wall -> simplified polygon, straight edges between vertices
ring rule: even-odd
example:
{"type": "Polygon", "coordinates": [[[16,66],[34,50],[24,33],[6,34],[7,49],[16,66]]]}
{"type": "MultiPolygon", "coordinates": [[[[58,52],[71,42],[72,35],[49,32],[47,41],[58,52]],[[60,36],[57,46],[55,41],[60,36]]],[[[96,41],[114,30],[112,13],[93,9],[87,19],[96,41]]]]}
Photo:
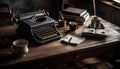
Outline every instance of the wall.
{"type": "Polygon", "coordinates": [[[14,13],[20,14],[29,12],[36,11],[40,9],[44,9],[48,11],[48,13],[49,11],[51,16],[53,15],[51,14],[57,13],[55,12],[61,9],[62,1],[63,0],[11,0],[11,7],[14,13]]]}

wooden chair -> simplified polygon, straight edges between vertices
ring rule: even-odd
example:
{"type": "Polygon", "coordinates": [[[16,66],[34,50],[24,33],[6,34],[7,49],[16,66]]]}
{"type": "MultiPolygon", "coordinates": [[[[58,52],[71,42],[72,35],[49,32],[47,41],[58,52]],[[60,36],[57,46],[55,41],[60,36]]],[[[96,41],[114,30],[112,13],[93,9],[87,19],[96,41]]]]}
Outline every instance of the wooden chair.
{"type": "MultiPolygon", "coordinates": [[[[4,40],[5,38],[6,41],[6,36],[10,36],[16,33],[16,30],[18,26],[16,23],[14,23],[13,19],[14,21],[13,16],[13,15],[11,11],[10,5],[10,1],[8,0],[0,0],[0,41],[2,38],[2,42],[6,42],[4,40]],[[3,38],[4,38],[4,39],[3,39],[3,38]]],[[[1,40],[0,42],[1,44],[1,40]]]]}
{"type": "Polygon", "coordinates": [[[11,10],[10,5],[9,3],[1,2],[0,3],[0,26],[4,26],[13,24],[13,18],[11,10]],[[4,23],[7,21],[8,21],[8,23],[4,23]]]}

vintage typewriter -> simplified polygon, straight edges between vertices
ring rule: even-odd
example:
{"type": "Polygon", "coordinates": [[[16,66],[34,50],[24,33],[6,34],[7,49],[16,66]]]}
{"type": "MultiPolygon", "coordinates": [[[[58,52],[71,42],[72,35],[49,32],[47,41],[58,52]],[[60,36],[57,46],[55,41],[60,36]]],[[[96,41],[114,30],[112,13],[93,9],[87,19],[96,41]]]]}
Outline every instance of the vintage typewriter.
{"type": "Polygon", "coordinates": [[[31,42],[38,45],[44,44],[44,43],[52,41],[60,38],[61,36],[54,23],[54,21],[51,17],[47,16],[45,12],[41,11],[35,11],[37,12],[33,12],[25,14],[19,16],[19,20],[20,24],[18,29],[17,32],[17,33],[21,35],[27,39],[31,42]]]}

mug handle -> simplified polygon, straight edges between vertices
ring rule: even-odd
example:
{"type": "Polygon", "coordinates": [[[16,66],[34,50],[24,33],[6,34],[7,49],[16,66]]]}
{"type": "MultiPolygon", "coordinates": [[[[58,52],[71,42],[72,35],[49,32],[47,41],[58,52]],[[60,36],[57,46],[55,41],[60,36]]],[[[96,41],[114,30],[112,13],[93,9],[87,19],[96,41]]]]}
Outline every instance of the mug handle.
{"type": "Polygon", "coordinates": [[[13,55],[14,53],[15,55],[15,51],[12,44],[10,47],[10,50],[13,55]]]}

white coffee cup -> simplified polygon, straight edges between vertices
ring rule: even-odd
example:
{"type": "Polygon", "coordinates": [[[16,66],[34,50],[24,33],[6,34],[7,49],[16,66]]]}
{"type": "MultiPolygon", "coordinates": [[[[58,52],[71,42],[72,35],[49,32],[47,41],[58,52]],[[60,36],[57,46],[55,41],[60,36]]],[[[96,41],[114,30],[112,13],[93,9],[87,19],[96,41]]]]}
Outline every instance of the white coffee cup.
{"type": "Polygon", "coordinates": [[[14,41],[12,42],[14,43],[12,43],[10,51],[17,56],[25,56],[28,52],[29,51],[28,46],[29,42],[27,40],[23,39],[18,39],[14,41]]]}

